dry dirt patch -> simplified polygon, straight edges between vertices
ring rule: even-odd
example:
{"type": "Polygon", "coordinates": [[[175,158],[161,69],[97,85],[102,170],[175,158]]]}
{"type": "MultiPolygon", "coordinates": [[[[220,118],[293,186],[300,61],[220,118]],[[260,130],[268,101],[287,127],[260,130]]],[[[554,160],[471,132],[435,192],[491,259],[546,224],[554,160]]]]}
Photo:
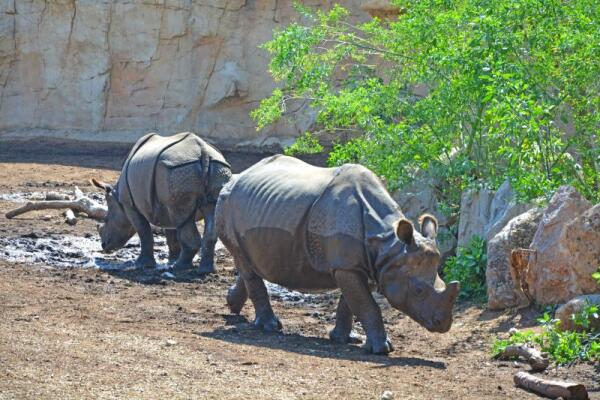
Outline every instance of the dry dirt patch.
{"type": "MultiPolygon", "coordinates": [[[[274,309],[284,323],[284,333],[267,335],[251,328],[252,310],[247,304],[241,316],[230,316],[225,305],[225,292],[235,277],[231,257],[222,252],[217,259],[218,276],[201,277],[191,273],[177,280],[163,279],[160,271],[138,270],[101,270],[94,268],[51,267],[43,262],[0,262],[0,399],[19,398],[178,398],[237,399],[246,398],[285,399],[378,399],[385,390],[391,390],[397,399],[534,398],[538,397],[513,387],[512,374],[527,367],[510,362],[490,361],[489,348],[494,338],[507,332],[513,326],[530,325],[539,311],[492,313],[472,305],[459,305],[452,331],[445,335],[431,334],[381,301],[388,332],[397,349],[390,357],[367,355],[360,347],[335,345],[326,340],[327,330],[333,327],[336,293],[300,299],[278,291],[273,297],[274,309]]],[[[27,148],[19,144],[15,149],[0,142],[0,193],[26,193],[36,191],[69,189],[73,184],[90,191],[87,180],[92,175],[108,181],[116,179],[122,155],[95,157],[84,150],[55,155],[22,153],[23,163],[14,162],[14,154],[27,148]]],[[[39,238],[79,237],[93,239],[96,223],[83,219],[74,227],[64,225],[59,212],[36,212],[11,220],[0,217],[0,240],[35,235],[39,238]],[[49,220],[39,219],[47,214],[51,216],[49,220]]],[[[579,365],[569,369],[549,370],[548,375],[581,381],[587,385],[593,398],[600,399],[599,366],[579,365]]],[[[15,206],[15,202],[0,200],[0,214],[15,206]]],[[[136,250],[132,248],[121,257],[133,256],[136,250]]]]}

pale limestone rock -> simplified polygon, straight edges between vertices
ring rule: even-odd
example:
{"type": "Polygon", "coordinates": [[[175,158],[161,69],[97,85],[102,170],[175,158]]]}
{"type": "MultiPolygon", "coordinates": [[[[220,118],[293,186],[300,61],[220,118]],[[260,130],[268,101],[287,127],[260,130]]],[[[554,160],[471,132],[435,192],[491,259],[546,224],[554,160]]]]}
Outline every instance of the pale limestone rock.
{"type": "MultiPolygon", "coordinates": [[[[581,312],[587,304],[600,307],[600,294],[593,294],[591,295],[581,295],[571,300],[564,304],[556,310],[555,317],[561,321],[559,326],[561,330],[565,331],[580,330],[584,329],[580,326],[575,326],[574,322],[572,319],[572,315],[581,312]]],[[[600,330],[600,319],[592,317],[590,319],[590,328],[593,329],[600,330]]]]}
{"type": "Polygon", "coordinates": [[[600,268],[600,204],[597,204],[586,211],[576,219],[567,225],[566,230],[566,246],[572,258],[573,268],[577,281],[577,287],[583,293],[600,293],[600,287],[595,280],[590,276],[600,268]]]}
{"type": "Polygon", "coordinates": [[[486,282],[488,297],[488,308],[495,310],[526,305],[530,302],[520,289],[516,288],[510,273],[510,257],[512,249],[521,248],[528,248],[532,240],[542,216],[543,210],[534,208],[510,220],[487,244],[487,255],[486,282]]]}
{"type": "Polygon", "coordinates": [[[470,190],[463,193],[461,199],[458,236],[458,247],[466,247],[474,236],[486,239],[486,227],[490,220],[491,216],[491,207],[494,196],[494,192],[487,189],[483,189],[479,191],[470,190]]]}
{"type": "Polygon", "coordinates": [[[508,180],[506,180],[498,189],[495,193],[490,208],[490,219],[485,228],[485,235],[484,237],[488,242],[493,239],[495,235],[499,233],[509,221],[531,209],[534,206],[530,204],[519,203],[517,202],[516,195],[512,189],[508,180]]]}
{"type": "Polygon", "coordinates": [[[590,209],[591,204],[578,193],[573,187],[563,186],[555,193],[546,209],[530,246],[535,255],[530,262],[527,277],[527,283],[531,294],[536,303],[543,305],[561,303],[569,300],[577,295],[594,292],[598,289],[590,275],[597,269],[600,259],[600,206],[590,209]]]}
{"type": "MultiPolygon", "coordinates": [[[[219,145],[232,147],[243,141],[268,142],[270,137],[286,141],[305,131],[314,121],[314,110],[309,110],[290,124],[280,123],[258,134],[248,114],[275,86],[268,72],[268,53],[257,46],[271,38],[274,28],[282,28],[292,20],[302,19],[292,8],[292,0],[130,0],[38,0],[24,1],[0,0],[0,132],[21,135],[75,136],[89,140],[120,137],[125,141],[133,141],[150,130],[168,134],[184,131],[194,131],[219,145]]],[[[361,21],[370,18],[360,7],[362,1],[350,0],[344,3],[361,21]]],[[[334,2],[310,0],[302,3],[310,7],[329,9],[334,2]]]]}

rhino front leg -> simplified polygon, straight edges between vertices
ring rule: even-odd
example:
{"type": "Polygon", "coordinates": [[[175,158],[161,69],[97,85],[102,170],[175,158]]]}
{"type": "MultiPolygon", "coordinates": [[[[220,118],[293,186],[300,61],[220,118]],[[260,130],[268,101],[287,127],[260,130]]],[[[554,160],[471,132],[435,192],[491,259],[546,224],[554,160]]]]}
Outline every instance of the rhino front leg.
{"type": "Polygon", "coordinates": [[[174,262],[178,259],[181,249],[179,242],[177,238],[177,229],[166,229],[165,232],[166,239],[169,250],[168,260],[170,263],[174,262]]]}
{"type": "Polygon", "coordinates": [[[354,316],[347,303],[343,294],[339,300],[336,315],[336,324],[333,330],[329,333],[330,339],[336,343],[344,344],[351,343],[360,343],[361,339],[352,332],[353,322],[354,316]]]}
{"type": "Polygon", "coordinates": [[[262,278],[254,274],[250,279],[244,279],[246,288],[249,296],[255,308],[255,318],[254,325],[263,330],[269,332],[274,332],[282,330],[282,325],[278,318],[275,315],[270,304],[268,293],[262,278]]]}
{"type": "Polygon", "coordinates": [[[185,223],[177,228],[177,238],[181,248],[179,256],[174,266],[175,269],[188,269],[192,267],[192,262],[200,247],[201,243],[201,237],[196,226],[195,220],[193,216],[185,223]]]}
{"type": "Polygon", "coordinates": [[[154,258],[154,242],[151,227],[148,221],[137,211],[129,208],[125,208],[125,213],[139,236],[141,248],[141,252],[135,263],[136,267],[156,267],[156,262],[154,258]]]}
{"type": "Polygon", "coordinates": [[[349,308],[358,318],[366,332],[367,336],[367,340],[364,347],[369,351],[375,354],[387,354],[394,349],[386,334],[380,309],[371,295],[366,277],[357,272],[340,270],[335,272],[335,279],[337,284],[340,288],[349,308]]]}
{"type": "Polygon", "coordinates": [[[211,273],[215,272],[214,261],[214,251],[217,239],[216,229],[215,228],[214,215],[215,207],[213,204],[202,209],[204,217],[204,234],[202,243],[199,269],[200,273],[211,273]]]}

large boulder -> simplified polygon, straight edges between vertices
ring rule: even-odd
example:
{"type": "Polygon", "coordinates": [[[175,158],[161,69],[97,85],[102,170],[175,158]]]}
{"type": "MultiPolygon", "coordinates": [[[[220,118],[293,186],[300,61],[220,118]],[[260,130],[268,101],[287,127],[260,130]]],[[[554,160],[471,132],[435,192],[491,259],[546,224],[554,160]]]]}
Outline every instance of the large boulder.
{"type": "Polygon", "coordinates": [[[458,235],[458,247],[466,247],[474,236],[486,239],[486,229],[491,217],[491,207],[494,196],[494,192],[487,189],[483,189],[479,191],[472,190],[466,191],[462,194],[461,200],[458,235]]]}
{"type": "Polygon", "coordinates": [[[543,214],[543,209],[533,208],[510,220],[487,244],[487,257],[486,280],[488,299],[488,308],[493,309],[500,309],[528,305],[529,301],[523,292],[516,288],[510,272],[510,259],[511,251],[516,248],[526,248],[530,245],[543,214]]]}
{"type": "Polygon", "coordinates": [[[591,203],[584,198],[573,187],[564,186],[559,188],[552,198],[543,216],[530,246],[534,253],[530,261],[526,280],[531,295],[535,302],[542,305],[549,304],[563,303],[578,295],[595,292],[598,288],[591,276],[600,263],[600,208],[597,206],[591,209],[591,203]]]}
{"type": "Polygon", "coordinates": [[[589,209],[571,223],[566,226],[566,246],[573,259],[573,272],[576,276],[582,293],[591,293],[600,292],[600,287],[591,276],[600,266],[600,203],[589,209]]]}
{"type": "MultiPolygon", "coordinates": [[[[583,330],[583,326],[577,326],[574,322],[572,318],[573,315],[581,312],[588,304],[600,307],[600,294],[594,294],[592,295],[584,295],[576,297],[563,305],[556,310],[555,317],[561,321],[559,328],[564,331],[583,330]]],[[[600,319],[591,315],[589,329],[593,329],[600,330],[600,319]]]]}
{"type": "Polygon", "coordinates": [[[509,221],[518,216],[533,208],[533,205],[525,203],[520,203],[517,201],[517,197],[508,180],[506,180],[498,189],[494,195],[490,207],[490,212],[489,221],[485,227],[485,235],[484,237],[488,242],[494,238],[506,225],[509,221]]]}

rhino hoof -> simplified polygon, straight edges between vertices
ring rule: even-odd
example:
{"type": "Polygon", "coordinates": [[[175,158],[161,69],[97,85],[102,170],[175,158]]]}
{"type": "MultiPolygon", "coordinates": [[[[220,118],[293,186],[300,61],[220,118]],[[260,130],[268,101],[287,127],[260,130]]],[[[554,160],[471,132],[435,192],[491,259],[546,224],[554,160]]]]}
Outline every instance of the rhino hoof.
{"type": "Polygon", "coordinates": [[[156,266],[156,262],[154,258],[150,257],[141,257],[141,256],[137,258],[135,262],[135,266],[138,268],[155,268],[156,266]]]}
{"type": "Polygon", "coordinates": [[[240,314],[241,311],[247,299],[247,296],[245,292],[240,293],[235,286],[228,290],[226,298],[227,304],[232,314],[240,314]]]}
{"type": "Polygon", "coordinates": [[[214,264],[212,263],[205,263],[201,261],[199,267],[199,273],[202,274],[207,274],[214,273],[215,271],[214,264]]]}
{"type": "Polygon", "coordinates": [[[267,332],[278,332],[282,330],[282,325],[278,318],[274,316],[269,318],[257,317],[254,322],[255,326],[260,329],[267,332]]]}
{"type": "Polygon", "coordinates": [[[335,330],[330,331],[329,336],[331,340],[335,343],[340,344],[359,344],[363,342],[363,340],[360,335],[357,334],[353,331],[348,334],[342,334],[335,330]]]}
{"type": "Polygon", "coordinates": [[[390,340],[387,337],[384,341],[380,341],[377,343],[372,343],[368,339],[364,347],[367,351],[373,354],[380,355],[386,355],[394,350],[393,346],[390,340]]]}

